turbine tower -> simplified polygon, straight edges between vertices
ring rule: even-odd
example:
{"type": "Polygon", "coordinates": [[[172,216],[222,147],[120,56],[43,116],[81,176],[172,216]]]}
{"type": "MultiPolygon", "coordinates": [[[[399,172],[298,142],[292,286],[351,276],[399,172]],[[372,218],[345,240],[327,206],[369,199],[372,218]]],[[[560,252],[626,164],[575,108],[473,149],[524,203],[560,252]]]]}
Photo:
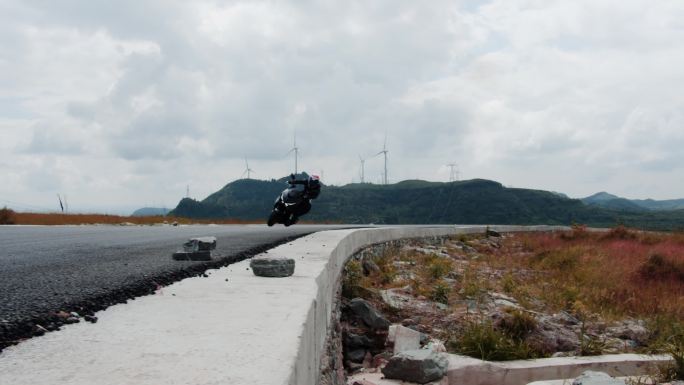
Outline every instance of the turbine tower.
{"type": "Polygon", "coordinates": [[[361,163],[360,175],[360,179],[362,184],[365,183],[365,163],[366,159],[362,158],[359,154],[360,163],[361,163]]]}
{"type": "Polygon", "coordinates": [[[387,155],[388,151],[386,147],[387,137],[387,135],[385,135],[385,140],[383,146],[383,150],[377,153],[375,156],[382,154],[384,155],[384,169],[383,180],[383,184],[386,185],[388,184],[387,165],[387,155]]]}
{"type": "Polygon", "coordinates": [[[251,179],[251,173],[254,172],[249,166],[247,159],[245,159],[245,163],[246,167],[244,171],[241,176],[241,177],[247,174],[247,179],[251,179]]]}
{"type": "Polygon", "coordinates": [[[294,174],[297,175],[298,171],[298,158],[299,148],[297,147],[296,136],[296,131],[295,129],[294,136],[294,144],[293,148],[286,154],[288,155],[293,152],[294,152],[295,156],[295,170],[294,174]]]}
{"type": "Polygon", "coordinates": [[[459,175],[460,173],[458,168],[458,164],[452,163],[451,163],[446,165],[446,166],[450,167],[450,177],[449,181],[451,182],[458,181],[459,179],[459,175]]]}

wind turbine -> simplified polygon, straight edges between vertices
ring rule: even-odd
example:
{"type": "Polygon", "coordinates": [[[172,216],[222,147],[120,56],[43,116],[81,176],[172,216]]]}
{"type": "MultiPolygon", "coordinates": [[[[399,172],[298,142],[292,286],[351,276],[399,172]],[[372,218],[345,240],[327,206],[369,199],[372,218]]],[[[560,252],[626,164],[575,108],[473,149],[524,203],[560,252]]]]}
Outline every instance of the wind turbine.
{"type": "Polygon", "coordinates": [[[361,182],[362,184],[365,183],[365,163],[366,159],[362,158],[359,154],[359,157],[361,165],[361,174],[360,172],[361,182]]]}
{"type": "Polygon", "coordinates": [[[247,159],[245,159],[245,163],[246,167],[241,177],[247,174],[247,179],[251,179],[251,173],[254,172],[249,166],[247,159]]]}
{"type": "Polygon", "coordinates": [[[387,137],[385,134],[385,138],[383,146],[383,150],[377,153],[375,156],[382,154],[384,155],[384,169],[383,180],[383,184],[386,185],[388,184],[387,165],[387,155],[388,151],[386,147],[387,137]]]}
{"type": "Polygon", "coordinates": [[[286,154],[288,155],[293,152],[295,153],[295,170],[294,174],[297,175],[298,171],[298,158],[299,148],[297,147],[296,136],[296,130],[294,133],[294,144],[293,148],[286,154]]]}

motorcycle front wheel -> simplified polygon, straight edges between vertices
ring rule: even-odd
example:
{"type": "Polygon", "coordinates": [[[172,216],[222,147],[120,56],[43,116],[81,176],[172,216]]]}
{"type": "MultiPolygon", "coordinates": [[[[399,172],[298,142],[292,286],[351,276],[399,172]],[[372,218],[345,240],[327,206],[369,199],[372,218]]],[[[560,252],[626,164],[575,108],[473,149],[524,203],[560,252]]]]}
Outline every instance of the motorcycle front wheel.
{"type": "Polygon", "coordinates": [[[267,225],[270,227],[271,227],[276,223],[277,215],[275,211],[272,211],[267,221],[267,225]]]}

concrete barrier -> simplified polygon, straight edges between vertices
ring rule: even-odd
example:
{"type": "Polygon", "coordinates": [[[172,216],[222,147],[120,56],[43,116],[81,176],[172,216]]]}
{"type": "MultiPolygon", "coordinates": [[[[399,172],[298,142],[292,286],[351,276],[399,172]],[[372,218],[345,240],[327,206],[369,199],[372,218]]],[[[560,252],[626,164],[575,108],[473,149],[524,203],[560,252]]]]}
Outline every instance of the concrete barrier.
{"type": "Polygon", "coordinates": [[[337,245],[330,254],[320,273],[315,279],[318,290],[316,297],[311,303],[306,322],[303,327],[297,362],[289,384],[293,385],[308,384],[315,384],[320,372],[320,358],[324,352],[325,342],[331,323],[332,310],[335,302],[336,287],[339,283],[343,268],[348,258],[357,251],[370,245],[399,239],[441,237],[449,235],[475,233],[483,233],[487,228],[499,232],[543,231],[565,230],[569,227],[557,226],[491,226],[481,225],[477,226],[400,226],[383,228],[363,229],[355,231],[340,239],[337,245]]]}

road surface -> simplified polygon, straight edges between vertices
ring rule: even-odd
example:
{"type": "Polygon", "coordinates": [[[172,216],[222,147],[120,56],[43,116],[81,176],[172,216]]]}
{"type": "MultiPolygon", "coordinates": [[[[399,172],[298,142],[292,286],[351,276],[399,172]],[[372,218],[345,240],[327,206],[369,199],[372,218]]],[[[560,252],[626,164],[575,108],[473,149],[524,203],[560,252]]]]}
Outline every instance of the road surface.
{"type": "Polygon", "coordinates": [[[185,226],[0,226],[0,350],[9,341],[24,338],[36,332],[35,324],[50,324],[46,315],[59,310],[73,311],[79,309],[85,312],[94,311],[136,296],[147,294],[158,284],[167,284],[185,277],[200,274],[207,268],[230,263],[290,238],[333,227],[300,225],[285,228],[281,226],[270,228],[259,225],[194,225],[185,226]],[[197,236],[217,236],[217,247],[213,255],[221,262],[172,261],[171,256],[188,238],[197,236]]]}

